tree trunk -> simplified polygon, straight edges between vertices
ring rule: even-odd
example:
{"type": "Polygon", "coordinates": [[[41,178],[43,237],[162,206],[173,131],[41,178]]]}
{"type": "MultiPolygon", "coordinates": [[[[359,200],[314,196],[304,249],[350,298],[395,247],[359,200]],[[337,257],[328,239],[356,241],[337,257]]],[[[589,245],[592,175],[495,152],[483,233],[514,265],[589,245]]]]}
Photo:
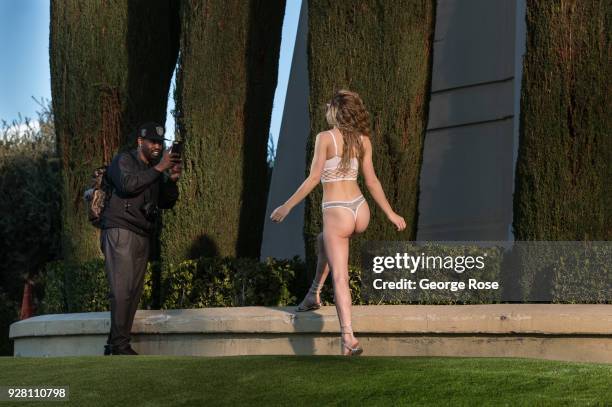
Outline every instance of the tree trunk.
{"type": "Polygon", "coordinates": [[[83,191],[90,181],[92,170],[96,167],[109,162],[118,149],[135,140],[127,137],[142,121],[165,122],[168,91],[178,52],[178,7],[172,0],[93,1],[62,0],[51,2],[50,57],[52,99],[58,145],[62,163],[62,212],[63,232],[62,245],[65,259],[71,262],[79,262],[100,256],[98,235],[96,229],[89,225],[82,197],[83,191]]]}
{"type": "Polygon", "coordinates": [[[527,2],[527,42],[522,83],[520,139],[514,200],[514,230],[516,240],[547,240],[551,241],[612,240],[612,218],[609,211],[612,206],[612,126],[610,89],[611,73],[611,38],[610,23],[612,16],[610,1],[604,0],[542,2],[531,0],[527,2]]]}
{"type": "MultiPolygon", "coordinates": [[[[413,240],[416,235],[418,189],[424,137],[426,127],[431,71],[431,62],[434,21],[434,0],[406,0],[386,2],[372,0],[350,1],[310,0],[309,5],[309,56],[311,136],[308,157],[310,163],[316,133],[329,129],[325,119],[325,106],[336,90],[344,88],[359,93],[371,115],[372,142],[374,167],[389,201],[394,210],[405,218],[408,228],[399,234],[369,196],[360,177],[360,186],[369,203],[372,215],[368,229],[362,237],[351,239],[351,264],[358,263],[360,245],[366,240],[413,240]]],[[[316,236],[322,231],[321,189],[317,188],[307,199],[305,221],[306,256],[310,267],[315,265],[316,236]]]]}
{"type": "Polygon", "coordinates": [[[164,262],[177,262],[187,258],[216,255],[259,258],[268,187],[266,155],[272,104],[277,81],[278,61],[285,0],[238,0],[203,2],[194,0],[182,2],[181,14],[182,30],[180,58],[176,92],[177,120],[181,137],[185,142],[184,158],[185,162],[184,172],[179,185],[181,197],[174,209],[165,215],[161,243],[164,262]]]}

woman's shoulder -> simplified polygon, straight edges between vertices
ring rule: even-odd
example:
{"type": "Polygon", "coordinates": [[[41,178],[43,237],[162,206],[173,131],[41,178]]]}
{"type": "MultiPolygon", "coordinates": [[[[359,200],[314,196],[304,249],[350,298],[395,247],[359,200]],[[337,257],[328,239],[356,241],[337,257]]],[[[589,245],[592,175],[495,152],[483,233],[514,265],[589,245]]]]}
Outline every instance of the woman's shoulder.
{"type": "Polygon", "coordinates": [[[329,130],[324,130],[319,132],[316,136],[318,138],[327,137],[331,138],[332,136],[332,129],[327,129],[329,130]]]}
{"type": "Polygon", "coordinates": [[[332,135],[331,130],[326,130],[319,132],[316,136],[316,140],[319,144],[323,145],[327,145],[328,143],[332,143],[333,133],[332,135]]]}

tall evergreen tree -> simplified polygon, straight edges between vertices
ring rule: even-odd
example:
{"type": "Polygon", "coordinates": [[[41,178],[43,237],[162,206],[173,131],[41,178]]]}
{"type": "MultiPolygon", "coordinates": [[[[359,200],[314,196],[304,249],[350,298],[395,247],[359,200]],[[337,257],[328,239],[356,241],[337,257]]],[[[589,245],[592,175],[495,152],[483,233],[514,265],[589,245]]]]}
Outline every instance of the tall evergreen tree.
{"type": "Polygon", "coordinates": [[[272,104],[277,81],[278,61],[285,0],[236,0],[203,2],[194,0],[182,1],[181,17],[182,31],[176,96],[177,118],[181,137],[185,142],[185,168],[179,185],[181,197],[174,210],[166,214],[161,239],[163,258],[170,262],[206,255],[259,257],[268,186],[266,156],[272,104]]]}
{"type": "MultiPolygon", "coordinates": [[[[365,240],[413,240],[416,234],[418,187],[424,136],[426,128],[434,22],[434,0],[401,0],[390,2],[374,0],[351,1],[311,0],[309,4],[309,59],[311,138],[309,144],[308,162],[311,160],[315,135],[328,127],[325,118],[325,109],[335,90],[345,88],[359,93],[371,115],[373,157],[375,169],[392,207],[405,218],[409,227],[402,233],[397,233],[382,211],[369,199],[372,216],[368,230],[361,238],[352,239],[351,250],[352,263],[358,259],[358,247],[365,240]]],[[[305,233],[307,260],[312,266],[317,235],[322,231],[321,191],[318,187],[306,202],[305,233]]],[[[367,191],[362,184],[362,189],[367,196],[367,191]]]]}
{"type": "Polygon", "coordinates": [[[177,59],[179,34],[178,9],[176,2],[169,0],[137,0],[123,1],[93,0],[89,1],[71,0],[52,0],[51,6],[50,53],[52,102],[59,149],[62,162],[62,184],[63,254],[68,261],[83,261],[100,255],[96,230],[88,223],[82,197],[84,188],[89,182],[93,168],[108,162],[120,147],[127,145],[129,133],[141,122],[153,120],[164,123],[170,80],[177,59]]]}
{"type": "Polygon", "coordinates": [[[612,220],[610,209],[612,205],[612,124],[610,91],[612,48],[611,33],[612,7],[609,0],[563,1],[543,1],[529,0],[527,4],[527,41],[522,86],[520,139],[514,202],[514,228],[516,240],[612,240],[612,220]]]}

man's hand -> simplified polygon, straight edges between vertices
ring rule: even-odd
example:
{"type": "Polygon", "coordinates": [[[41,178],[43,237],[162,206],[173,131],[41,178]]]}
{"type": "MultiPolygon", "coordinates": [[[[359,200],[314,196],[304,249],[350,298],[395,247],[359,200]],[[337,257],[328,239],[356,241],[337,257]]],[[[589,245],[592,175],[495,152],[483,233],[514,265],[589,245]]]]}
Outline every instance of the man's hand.
{"type": "Polygon", "coordinates": [[[169,148],[164,152],[162,157],[158,164],[154,167],[157,171],[162,172],[172,168],[177,165],[181,165],[181,160],[179,154],[171,154],[171,149],[169,148]]]}
{"type": "Polygon", "coordinates": [[[169,177],[171,181],[176,182],[180,177],[182,173],[182,165],[179,161],[179,163],[174,165],[170,170],[170,175],[169,177]]]}

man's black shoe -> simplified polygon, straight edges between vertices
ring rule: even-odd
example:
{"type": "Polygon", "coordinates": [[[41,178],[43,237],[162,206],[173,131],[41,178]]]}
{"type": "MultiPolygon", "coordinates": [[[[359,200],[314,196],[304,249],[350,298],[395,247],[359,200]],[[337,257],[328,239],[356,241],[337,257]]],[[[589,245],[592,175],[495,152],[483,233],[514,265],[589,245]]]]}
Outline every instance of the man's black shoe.
{"type": "Polygon", "coordinates": [[[138,355],[138,353],[131,348],[132,347],[128,345],[127,347],[123,348],[113,348],[112,351],[112,355],[138,355]]]}
{"type": "Polygon", "coordinates": [[[112,345],[108,344],[107,343],[104,347],[104,355],[107,356],[112,354],[112,345]]]}

